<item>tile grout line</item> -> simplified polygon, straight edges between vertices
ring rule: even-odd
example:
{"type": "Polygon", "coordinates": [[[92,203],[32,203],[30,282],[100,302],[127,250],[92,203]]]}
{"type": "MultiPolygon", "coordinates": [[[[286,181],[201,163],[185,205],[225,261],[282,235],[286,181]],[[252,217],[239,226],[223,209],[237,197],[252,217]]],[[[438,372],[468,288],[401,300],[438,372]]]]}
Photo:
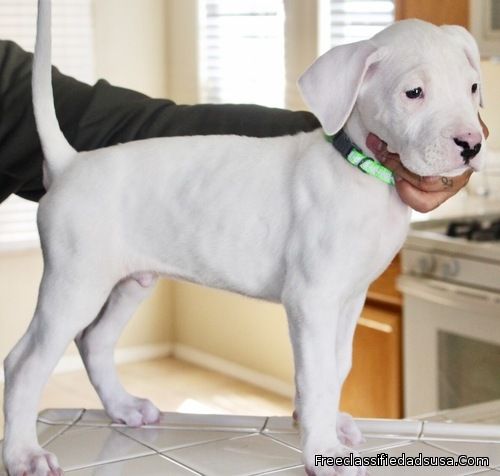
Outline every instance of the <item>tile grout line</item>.
{"type": "MultiPolygon", "coordinates": [[[[163,454],[162,451],[171,451],[185,448],[198,446],[218,441],[238,439],[243,438],[254,435],[258,435],[260,434],[257,430],[248,431],[242,430],[238,431],[230,430],[225,430],[229,433],[235,433],[237,432],[246,434],[229,437],[222,437],[210,440],[202,441],[197,442],[192,444],[185,444],[178,446],[168,448],[161,450],[157,450],[145,443],[138,439],[119,430],[118,428],[114,427],[121,434],[151,449],[160,454],[163,454]]],[[[205,429],[202,431],[226,431],[224,430],[213,430],[205,429]]],[[[196,429],[190,428],[186,431],[197,431],[196,429]]],[[[184,430],[186,429],[180,428],[176,428],[176,430],[184,430]]],[[[164,430],[167,427],[163,427],[164,430]]],[[[132,428],[130,427],[124,427],[127,428],[132,428]]]]}
{"type": "MultiPolygon", "coordinates": [[[[429,442],[424,440],[423,442],[424,442],[430,446],[450,453],[454,455],[455,456],[460,456],[461,453],[455,452],[454,450],[440,446],[434,441],[429,442]]],[[[494,466],[488,465],[483,468],[496,470],[500,467],[494,466]]],[[[484,471],[482,469],[478,472],[472,473],[467,473],[471,475],[478,474],[479,474],[484,471]]],[[[437,443],[442,443],[442,441],[448,441],[446,440],[438,440],[437,443]]],[[[454,439],[449,441],[454,442],[454,439]]],[[[463,442],[469,442],[464,440],[463,442]]],[[[498,443],[494,443],[492,444],[496,444],[498,443]]]]}
{"type": "MultiPolygon", "coordinates": [[[[58,433],[50,438],[44,443],[43,447],[47,446],[57,438],[58,438],[71,429],[72,427],[77,426],[78,421],[80,421],[84,414],[86,410],[85,409],[81,409],[79,414],[74,418],[72,422],[68,424],[64,424],[64,423],[60,426],[65,425],[65,428],[64,428],[58,433]]],[[[47,424],[48,425],[60,425],[57,423],[47,423],[38,419],[37,420],[38,422],[47,424]]]]}
{"type": "Polygon", "coordinates": [[[298,465],[286,466],[287,467],[278,468],[276,469],[263,472],[254,473],[247,476],[271,476],[280,472],[284,470],[288,470],[295,469],[303,468],[304,467],[303,463],[298,465]]]}
{"type": "Polygon", "coordinates": [[[270,418],[271,417],[267,416],[260,430],[261,435],[265,430],[268,424],[270,418]]]}
{"type": "Polygon", "coordinates": [[[426,425],[427,421],[422,421],[422,423],[420,429],[420,430],[417,436],[417,440],[422,440],[423,438],[425,423],[426,425]]]}

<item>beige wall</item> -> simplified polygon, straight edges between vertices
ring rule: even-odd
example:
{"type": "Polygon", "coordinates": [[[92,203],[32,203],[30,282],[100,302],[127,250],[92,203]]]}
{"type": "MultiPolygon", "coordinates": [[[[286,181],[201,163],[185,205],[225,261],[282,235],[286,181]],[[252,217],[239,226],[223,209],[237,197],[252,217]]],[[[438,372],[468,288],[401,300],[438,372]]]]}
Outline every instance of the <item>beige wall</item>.
{"type": "Polygon", "coordinates": [[[175,298],[174,303],[174,332],[176,343],[183,344],[289,383],[293,382],[293,363],[285,313],[282,306],[252,299],[221,291],[185,283],[175,283],[174,288],[175,298]]]}
{"type": "MultiPolygon", "coordinates": [[[[41,253],[38,248],[26,251],[0,254],[0,360],[1,362],[25,331],[32,317],[35,307],[39,284],[43,268],[41,253]]],[[[151,297],[143,303],[121,337],[117,348],[146,346],[171,342],[173,333],[171,283],[165,280],[159,283],[151,297]]],[[[67,355],[76,354],[76,348],[72,345],[68,350],[67,355]]]]}
{"type": "Polygon", "coordinates": [[[93,5],[94,11],[96,74],[97,78],[104,78],[113,84],[137,90],[154,97],[163,97],[167,96],[168,70],[167,66],[168,54],[167,29],[166,25],[167,17],[167,2],[163,0],[94,0],[93,5]]]}
{"type": "Polygon", "coordinates": [[[493,61],[483,61],[481,67],[482,66],[485,101],[485,107],[481,112],[481,114],[488,126],[490,131],[490,136],[488,140],[488,144],[490,148],[494,148],[500,150],[500,69],[500,63],[493,61]]]}

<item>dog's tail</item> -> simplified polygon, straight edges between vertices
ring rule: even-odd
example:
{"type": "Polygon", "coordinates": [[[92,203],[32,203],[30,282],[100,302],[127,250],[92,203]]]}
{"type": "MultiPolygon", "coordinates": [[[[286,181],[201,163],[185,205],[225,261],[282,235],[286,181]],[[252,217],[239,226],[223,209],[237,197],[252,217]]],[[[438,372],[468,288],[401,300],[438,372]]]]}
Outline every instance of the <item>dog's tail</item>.
{"type": "Polygon", "coordinates": [[[76,154],[75,150],[66,139],[61,130],[56,116],[52,85],[51,48],[51,0],[38,0],[38,9],[36,43],[33,62],[32,79],[32,87],[34,114],[38,132],[45,159],[44,166],[44,184],[46,188],[52,182],[53,178],[63,171],[76,154]]]}

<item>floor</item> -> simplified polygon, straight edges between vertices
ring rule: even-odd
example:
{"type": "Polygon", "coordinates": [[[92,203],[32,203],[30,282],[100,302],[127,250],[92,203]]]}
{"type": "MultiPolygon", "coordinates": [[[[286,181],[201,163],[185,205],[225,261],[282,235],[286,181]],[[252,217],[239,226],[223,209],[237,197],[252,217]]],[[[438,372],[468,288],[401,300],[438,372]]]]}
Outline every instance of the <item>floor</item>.
{"type": "MultiPolygon", "coordinates": [[[[171,476],[304,476],[297,426],[290,417],[207,415],[180,413],[164,413],[157,424],[139,428],[133,428],[112,424],[102,410],[69,409],[45,410],[39,416],[38,431],[41,444],[48,450],[57,454],[60,463],[68,476],[131,476],[142,475],[153,476],[167,474],[171,476]]],[[[379,455],[396,458],[409,457],[445,458],[457,463],[460,455],[489,457],[489,465],[469,463],[464,466],[431,467],[371,466],[368,473],[373,476],[414,475],[464,476],[469,475],[500,476],[500,427],[491,425],[443,423],[442,421],[366,420],[357,421],[367,440],[358,449],[361,456],[375,458],[379,455]]],[[[5,476],[0,465],[0,475],[5,476]]]]}
{"type": "MultiPolygon", "coordinates": [[[[40,443],[50,451],[56,453],[66,474],[73,476],[135,476],[139,474],[150,476],[167,474],[173,476],[304,476],[297,426],[289,416],[292,410],[290,401],[225,376],[171,359],[163,359],[158,361],[121,366],[119,370],[125,385],[131,392],[150,397],[164,412],[158,424],[140,428],[133,428],[111,423],[102,410],[85,410],[101,407],[83,372],[54,376],[47,387],[41,406],[57,408],[41,411],[37,425],[40,443]]],[[[357,421],[367,441],[357,449],[361,456],[378,458],[427,457],[444,458],[455,463],[452,467],[408,467],[381,465],[368,468],[371,476],[399,475],[500,476],[500,401],[435,415],[423,416],[421,420],[379,420],[361,419],[357,421]],[[457,466],[459,455],[489,457],[488,465],[470,461],[464,466],[457,466]]],[[[0,463],[0,476],[6,475],[0,463]]]]}
{"type": "MultiPolygon", "coordinates": [[[[290,415],[293,410],[291,400],[266,391],[233,378],[184,362],[171,358],[165,358],[160,360],[120,365],[118,370],[125,388],[134,395],[150,398],[162,411],[175,411],[191,413],[205,413],[251,415],[290,415]]],[[[101,404],[84,371],[53,375],[46,386],[39,406],[40,410],[51,408],[102,408],[101,404]]],[[[3,412],[0,412],[0,439],[3,439],[3,412]]],[[[3,405],[3,385],[0,385],[0,409],[3,405]]]]}

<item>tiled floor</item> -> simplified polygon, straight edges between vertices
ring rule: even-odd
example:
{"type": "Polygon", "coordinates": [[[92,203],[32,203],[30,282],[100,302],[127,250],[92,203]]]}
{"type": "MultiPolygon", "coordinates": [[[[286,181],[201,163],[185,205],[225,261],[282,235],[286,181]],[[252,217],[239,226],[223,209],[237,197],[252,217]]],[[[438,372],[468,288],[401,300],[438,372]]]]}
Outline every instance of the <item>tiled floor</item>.
{"type": "MultiPolygon", "coordinates": [[[[299,446],[298,429],[290,417],[239,416],[163,413],[159,423],[148,427],[132,428],[112,424],[101,410],[47,410],[40,414],[38,428],[41,444],[58,455],[61,464],[69,476],[154,476],[158,475],[181,476],[253,476],[260,475],[295,476],[304,475],[299,446]]],[[[436,468],[369,467],[369,475],[439,475],[462,476],[475,474],[483,476],[500,476],[500,427],[493,425],[458,424],[429,421],[361,420],[357,421],[367,440],[358,450],[362,456],[373,456],[386,452],[388,456],[401,457],[403,452],[408,456],[439,456],[456,457],[462,454],[470,456],[490,456],[490,466],[441,467],[436,468]]]]}

